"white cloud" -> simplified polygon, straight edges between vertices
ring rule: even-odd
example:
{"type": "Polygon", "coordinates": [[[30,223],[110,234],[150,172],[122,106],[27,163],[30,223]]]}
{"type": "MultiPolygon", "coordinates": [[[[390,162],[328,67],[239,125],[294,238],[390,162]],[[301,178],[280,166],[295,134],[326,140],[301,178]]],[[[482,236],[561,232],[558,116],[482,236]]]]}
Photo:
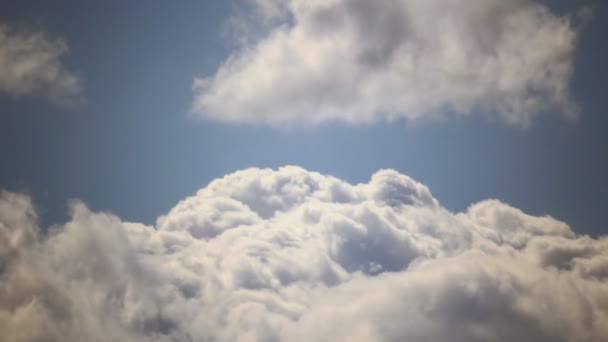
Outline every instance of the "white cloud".
{"type": "Polygon", "coordinates": [[[31,95],[44,97],[59,104],[70,103],[81,90],[80,79],[62,63],[62,59],[69,51],[67,44],[61,39],[50,39],[44,32],[25,29],[4,24],[0,24],[0,92],[15,97],[31,95]]]}
{"type": "Polygon", "coordinates": [[[605,341],[608,337],[608,237],[578,236],[564,223],[549,217],[533,217],[494,199],[478,203],[461,213],[452,213],[442,207],[425,186],[390,169],[377,172],[368,183],[352,185],[338,179],[294,167],[275,169],[246,169],[214,181],[161,216],[154,227],[122,221],[109,213],[93,213],[81,203],[71,203],[72,219],[43,233],[37,226],[35,210],[27,196],[4,192],[0,196],[0,330],[4,339],[12,341],[298,341],[605,341]]]}
{"type": "Polygon", "coordinates": [[[213,75],[195,79],[193,112],[203,118],[231,123],[282,124],[316,124],[329,121],[363,123],[381,120],[436,118],[451,112],[466,116],[474,113],[497,117],[512,125],[527,127],[538,114],[547,112],[571,119],[576,117],[579,110],[568,89],[573,69],[572,63],[577,33],[570,16],[559,17],[544,6],[531,0],[504,1],[500,0],[449,1],[439,0],[403,0],[381,1],[349,0],[316,1],[288,0],[250,0],[256,9],[231,20],[240,45],[219,67],[213,75]],[[257,22],[259,30],[252,28],[257,22]]]}

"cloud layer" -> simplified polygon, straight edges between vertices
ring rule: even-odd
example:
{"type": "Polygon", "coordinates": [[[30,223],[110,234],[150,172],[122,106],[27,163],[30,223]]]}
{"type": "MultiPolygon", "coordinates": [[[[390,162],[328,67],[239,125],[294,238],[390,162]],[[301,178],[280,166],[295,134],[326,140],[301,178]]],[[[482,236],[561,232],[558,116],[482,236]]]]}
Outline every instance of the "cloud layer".
{"type": "Polygon", "coordinates": [[[478,114],[497,117],[512,125],[526,127],[539,113],[548,112],[572,119],[576,117],[578,109],[569,92],[569,83],[573,70],[572,62],[577,33],[570,16],[559,17],[544,6],[531,0],[504,1],[500,0],[449,1],[439,0],[400,0],[384,1],[346,0],[319,1],[285,0],[250,0],[257,14],[233,18],[232,23],[238,30],[238,41],[243,42],[221,65],[212,76],[195,79],[193,112],[203,118],[231,123],[279,124],[315,124],[331,121],[351,123],[363,123],[381,120],[435,118],[450,113],[462,115],[478,114]]]}
{"type": "Polygon", "coordinates": [[[62,40],[52,40],[44,32],[25,29],[0,23],[0,93],[16,97],[31,95],[43,97],[60,104],[72,101],[75,95],[79,94],[81,89],[79,78],[62,63],[62,59],[69,51],[67,44],[62,40]]]}
{"type": "Polygon", "coordinates": [[[219,178],[160,217],[154,227],[122,221],[109,213],[92,213],[82,202],[71,203],[72,219],[43,233],[37,225],[35,209],[27,195],[4,192],[0,195],[0,330],[4,341],[404,341],[607,341],[608,330],[608,239],[576,235],[566,224],[547,216],[535,218],[496,200],[481,201],[462,213],[451,213],[440,205],[426,186],[392,170],[378,171],[368,183],[355,185],[296,167],[285,167],[278,170],[248,169],[219,178]]]}

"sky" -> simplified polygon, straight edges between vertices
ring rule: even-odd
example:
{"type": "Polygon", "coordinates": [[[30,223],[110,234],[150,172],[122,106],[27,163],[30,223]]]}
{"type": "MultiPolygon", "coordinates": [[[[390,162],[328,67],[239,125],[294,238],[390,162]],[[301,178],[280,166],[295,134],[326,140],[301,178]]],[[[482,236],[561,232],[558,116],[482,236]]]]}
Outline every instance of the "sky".
{"type": "Polygon", "coordinates": [[[432,1],[284,0],[101,2],[25,0],[0,4],[0,275],[7,283],[0,291],[0,331],[10,331],[9,340],[32,341],[41,335],[60,340],[97,340],[104,329],[113,329],[116,340],[287,340],[299,335],[304,340],[383,340],[416,339],[477,341],[509,339],[601,341],[608,333],[599,323],[608,316],[607,270],[608,136],[606,115],[608,6],[603,1],[521,0],[432,1]],[[387,318],[408,315],[410,324],[401,327],[387,318]],[[393,295],[358,299],[372,289],[393,295]],[[89,323],[109,314],[116,317],[94,326],[89,323]],[[391,305],[395,296],[414,306],[391,305]],[[518,303],[506,313],[499,308],[510,302],[518,303]],[[424,298],[437,298],[424,311],[424,298]],[[567,301],[556,300],[557,293],[566,293],[567,301]],[[67,287],[78,295],[65,299],[67,287]],[[472,285],[454,289],[452,282],[472,285]],[[29,336],[23,328],[32,321],[29,336]],[[487,263],[475,262],[481,254],[487,263]]]}
{"type": "MultiPolygon", "coordinates": [[[[278,129],[261,125],[233,124],[193,119],[190,113],[193,102],[193,78],[212,75],[236,43],[229,41],[227,18],[237,12],[238,2],[181,2],[177,5],[156,1],[147,5],[112,2],[101,4],[82,4],[78,2],[45,3],[24,1],[3,5],[2,22],[43,29],[51,39],[63,39],[69,45],[69,53],[62,57],[65,68],[78,75],[81,85],[77,104],[69,107],[49,106],[48,102],[35,97],[2,96],[1,155],[4,166],[0,172],[0,183],[4,188],[28,191],[47,213],[48,223],[63,219],[66,199],[83,198],[92,208],[111,211],[131,220],[151,222],[174,203],[215,178],[246,167],[275,167],[292,164],[338,176],[351,182],[366,182],[372,172],[382,168],[394,168],[426,183],[449,209],[462,210],[475,201],[487,198],[498,198],[535,214],[549,214],[564,220],[583,232],[593,234],[605,232],[606,204],[608,199],[606,139],[602,131],[606,121],[603,111],[607,52],[602,43],[605,30],[606,7],[598,1],[591,20],[581,29],[572,58],[575,67],[569,89],[582,108],[575,123],[547,114],[524,129],[478,116],[449,118],[410,122],[405,120],[349,125],[331,122],[313,127],[278,129]]],[[[556,12],[581,9],[582,2],[554,4],[556,12]]]]}

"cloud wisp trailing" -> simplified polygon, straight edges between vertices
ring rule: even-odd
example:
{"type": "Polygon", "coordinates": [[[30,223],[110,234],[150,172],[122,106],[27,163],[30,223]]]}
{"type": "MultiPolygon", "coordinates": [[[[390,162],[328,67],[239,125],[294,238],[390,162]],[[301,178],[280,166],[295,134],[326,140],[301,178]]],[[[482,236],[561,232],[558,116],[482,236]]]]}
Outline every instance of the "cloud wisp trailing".
{"type": "Polygon", "coordinates": [[[91,212],[83,203],[73,202],[71,220],[42,232],[36,223],[36,211],[27,195],[4,192],[0,195],[0,332],[6,341],[326,341],[606,341],[608,334],[608,239],[576,235],[566,224],[547,216],[537,218],[496,200],[481,201],[460,213],[449,212],[434,198],[427,187],[393,170],[378,171],[368,183],[354,185],[297,167],[275,169],[246,169],[218,179],[178,204],[152,226],[122,221],[111,214],[91,212]]]}
{"type": "Polygon", "coordinates": [[[45,32],[32,30],[18,26],[0,23],[0,94],[8,95],[14,97],[32,96],[45,98],[57,104],[65,104],[72,103],[81,91],[81,82],[78,76],[64,65],[62,58],[69,53],[68,45],[62,39],[51,39],[45,32]]]}
{"type": "Polygon", "coordinates": [[[569,84],[573,71],[573,58],[578,30],[572,16],[558,16],[542,5],[531,0],[504,1],[498,0],[452,1],[406,0],[379,1],[349,0],[315,1],[289,0],[250,0],[257,14],[233,18],[232,22],[237,29],[239,45],[211,76],[195,78],[193,112],[200,117],[223,122],[279,125],[300,124],[314,125],[325,122],[365,123],[384,120],[437,118],[449,113],[466,116],[476,114],[494,117],[515,126],[526,127],[542,112],[571,119],[576,118],[580,108],[570,95],[569,84]]]}

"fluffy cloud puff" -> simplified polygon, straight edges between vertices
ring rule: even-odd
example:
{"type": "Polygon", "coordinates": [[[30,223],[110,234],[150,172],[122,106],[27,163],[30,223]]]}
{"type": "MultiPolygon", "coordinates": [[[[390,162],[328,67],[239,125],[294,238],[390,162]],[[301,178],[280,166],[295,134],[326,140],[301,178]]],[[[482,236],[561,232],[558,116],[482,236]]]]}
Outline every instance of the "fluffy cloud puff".
{"type": "Polygon", "coordinates": [[[277,169],[246,169],[214,181],[193,196],[183,200],[151,226],[123,221],[108,213],[93,213],[80,202],[71,203],[72,219],[43,231],[36,224],[36,212],[27,196],[3,191],[0,200],[0,341],[391,341],[607,341],[608,332],[608,239],[576,235],[569,226],[548,216],[534,217],[496,200],[481,201],[462,213],[451,213],[440,205],[426,186],[392,170],[378,171],[368,183],[352,185],[335,178],[293,167],[277,169]]]}
{"type": "Polygon", "coordinates": [[[72,101],[75,95],[79,94],[81,89],[79,78],[64,66],[61,59],[69,52],[67,44],[62,40],[52,40],[44,32],[25,29],[8,25],[0,24],[0,92],[11,96],[18,97],[29,95],[41,96],[60,104],[72,101]]]}
{"type": "Polygon", "coordinates": [[[556,113],[567,118],[575,118],[579,109],[569,94],[569,83],[573,71],[572,62],[577,33],[570,16],[559,17],[544,6],[531,0],[504,1],[500,0],[449,1],[441,0],[402,0],[380,1],[351,0],[314,1],[306,0],[249,0],[255,10],[231,20],[241,44],[221,65],[212,76],[195,79],[193,112],[204,118],[232,123],[291,124],[314,124],[331,121],[361,123],[382,120],[433,118],[449,112],[464,115],[476,113],[498,117],[513,125],[525,127],[541,112],[556,113]]]}

